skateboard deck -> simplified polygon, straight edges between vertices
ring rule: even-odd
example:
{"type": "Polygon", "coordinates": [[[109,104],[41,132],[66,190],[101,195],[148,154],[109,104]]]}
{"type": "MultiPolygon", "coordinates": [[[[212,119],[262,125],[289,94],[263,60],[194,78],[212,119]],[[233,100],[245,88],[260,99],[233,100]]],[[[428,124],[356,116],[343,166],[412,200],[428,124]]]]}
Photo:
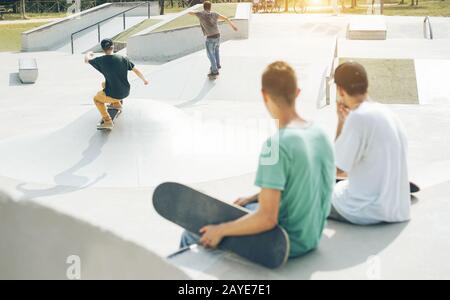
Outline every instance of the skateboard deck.
{"type": "MultiPolygon", "coordinates": [[[[110,116],[113,121],[113,122],[118,118],[121,113],[122,112],[114,108],[110,107],[109,106],[107,110],[110,116]]],[[[103,125],[104,121],[102,118],[98,125],[103,125]]],[[[96,128],[99,130],[106,130],[108,129],[100,128],[96,128]]]]}
{"type": "MultiPolygon", "coordinates": [[[[186,186],[175,183],[162,183],[155,191],[153,197],[153,203],[154,207],[159,214],[166,219],[182,227],[188,231],[194,233],[198,233],[203,226],[222,223],[234,220],[244,216],[249,213],[247,210],[224,202],[211,197],[186,186]]],[[[289,241],[288,236],[284,229],[278,226],[269,231],[255,235],[224,238],[219,245],[219,249],[232,252],[251,261],[269,268],[277,268],[283,265],[287,261],[289,253],[289,241]]]]}

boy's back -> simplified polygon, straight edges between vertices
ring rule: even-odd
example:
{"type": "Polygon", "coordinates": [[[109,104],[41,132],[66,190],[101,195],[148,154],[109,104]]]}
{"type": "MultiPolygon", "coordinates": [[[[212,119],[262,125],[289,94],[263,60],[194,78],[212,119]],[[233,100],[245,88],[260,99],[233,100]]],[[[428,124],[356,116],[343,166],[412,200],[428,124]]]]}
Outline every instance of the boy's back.
{"type": "Polygon", "coordinates": [[[200,11],[202,12],[196,12],[195,15],[199,18],[201,27],[203,32],[205,36],[212,36],[219,35],[220,33],[218,28],[218,24],[219,14],[218,14],[214,12],[204,11],[200,11]]]}
{"type": "Polygon", "coordinates": [[[335,168],[333,148],[328,138],[321,128],[313,124],[306,128],[291,126],[280,130],[272,141],[279,140],[279,161],[273,165],[267,165],[263,163],[267,158],[267,153],[262,153],[256,181],[256,185],[261,187],[282,190],[282,196],[279,213],[279,223],[288,233],[291,244],[290,257],[301,255],[315,248],[320,240],[330,210],[332,193],[335,181],[335,168]]]}
{"type": "Polygon", "coordinates": [[[371,224],[381,222],[402,222],[410,219],[410,200],[407,164],[407,140],[400,121],[383,105],[375,102],[367,101],[362,103],[358,109],[350,113],[342,133],[336,142],[337,166],[349,172],[349,180],[337,186],[333,203],[340,214],[353,223],[362,224],[371,224]]]}
{"type": "Polygon", "coordinates": [[[105,87],[104,91],[107,96],[116,99],[123,99],[129,96],[130,90],[130,85],[128,81],[128,72],[134,69],[134,65],[128,58],[118,55],[103,55],[105,56],[98,57],[89,61],[91,65],[104,75],[105,79],[105,87]]]}

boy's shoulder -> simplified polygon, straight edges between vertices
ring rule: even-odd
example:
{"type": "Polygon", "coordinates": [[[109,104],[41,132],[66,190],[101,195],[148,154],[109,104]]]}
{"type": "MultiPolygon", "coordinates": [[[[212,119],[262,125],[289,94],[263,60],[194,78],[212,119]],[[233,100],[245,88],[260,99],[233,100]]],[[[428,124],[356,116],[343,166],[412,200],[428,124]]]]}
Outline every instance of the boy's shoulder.
{"type": "Polygon", "coordinates": [[[294,128],[283,130],[278,132],[278,136],[280,147],[286,150],[291,149],[297,150],[301,150],[308,147],[309,144],[321,144],[323,147],[323,144],[327,144],[331,145],[331,142],[326,132],[323,127],[315,123],[311,123],[308,127],[302,128],[294,128]]]}

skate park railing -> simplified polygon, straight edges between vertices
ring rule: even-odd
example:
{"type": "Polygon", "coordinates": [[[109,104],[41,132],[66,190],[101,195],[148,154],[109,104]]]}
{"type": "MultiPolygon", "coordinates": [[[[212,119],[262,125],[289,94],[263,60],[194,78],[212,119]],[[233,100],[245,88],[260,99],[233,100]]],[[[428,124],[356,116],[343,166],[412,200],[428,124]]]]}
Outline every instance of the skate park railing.
{"type": "Polygon", "coordinates": [[[424,35],[425,39],[428,39],[433,40],[434,38],[433,30],[432,28],[431,21],[429,16],[427,16],[424,20],[423,24],[424,28],[424,35]]]}
{"type": "Polygon", "coordinates": [[[74,36],[80,33],[92,28],[97,27],[97,38],[99,44],[101,41],[101,25],[106,22],[117,17],[122,16],[123,20],[123,30],[126,30],[126,15],[127,13],[142,7],[142,6],[146,5],[147,7],[147,17],[150,18],[151,14],[151,2],[149,1],[147,2],[142,2],[137,5],[134,6],[121,12],[104,19],[96,23],[91,25],[72,33],[71,36],[71,53],[74,54],[74,36]]]}
{"type": "Polygon", "coordinates": [[[334,77],[334,74],[336,66],[338,55],[338,37],[336,37],[334,42],[332,60],[328,67],[326,79],[326,91],[325,95],[326,99],[326,105],[330,105],[331,103],[331,88],[334,83],[333,81],[334,77]]]}

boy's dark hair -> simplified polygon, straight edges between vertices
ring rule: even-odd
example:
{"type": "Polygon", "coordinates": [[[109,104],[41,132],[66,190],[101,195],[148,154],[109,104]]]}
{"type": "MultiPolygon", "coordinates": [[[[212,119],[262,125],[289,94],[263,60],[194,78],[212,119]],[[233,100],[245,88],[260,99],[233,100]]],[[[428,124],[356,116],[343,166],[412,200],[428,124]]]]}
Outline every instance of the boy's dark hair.
{"type": "Polygon", "coordinates": [[[368,91],[369,86],[368,75],[364,67],[360,64],[356,62],[352,61],[350,62],[346,62],[342,64],[336,69],[334,77],[336,85],[342,88],[348,95],[352,96],[365,95],[368,91]]]}
{"type": "Polygon", "coordinates": [[[206,0],[203,4],[204,11],[205,10],[210,11],[212,6],[211,2],[207,1],[206,0]]]}
{"type": "Polygon", "coordinates": [[[278,61],[269,65],[264,72],[262,76],[262,90],[270,95],[272,100],[281,104],[286,104],[290,106],[294,104],[297,96],[298,86],[297,81],[297,77],[295,71],[288,63],[282,61],[278,61]]]}
{"type": "Polygon", "coordinates": [[[110,50],[113,46],[113,41],[110,39],[103,39],[101,42],[101,48],[105,51],[110,50]]]}

